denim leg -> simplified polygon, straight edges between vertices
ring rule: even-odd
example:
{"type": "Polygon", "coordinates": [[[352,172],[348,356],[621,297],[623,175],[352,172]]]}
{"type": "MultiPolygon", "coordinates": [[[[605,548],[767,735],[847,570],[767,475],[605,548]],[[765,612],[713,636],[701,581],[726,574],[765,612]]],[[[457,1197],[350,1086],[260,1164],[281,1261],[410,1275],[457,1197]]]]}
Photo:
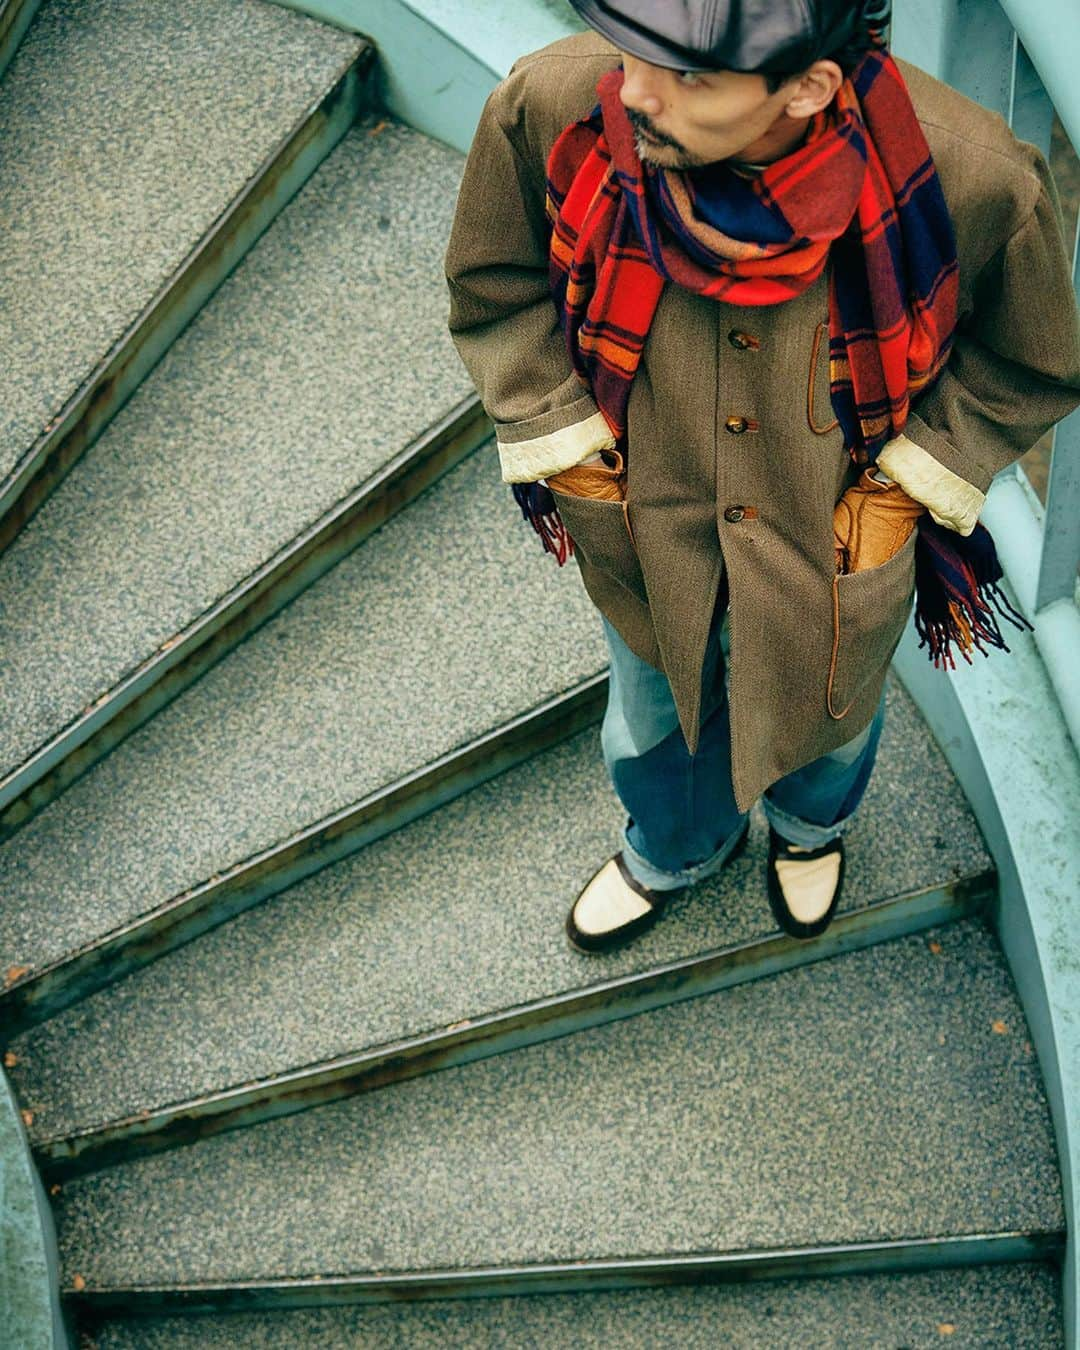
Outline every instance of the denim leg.
{"type": "Polygon", "coordinates": [[[730,778],[730,734],[719,628],[723,614],[718,612],[711,635],[703,675],[703,688],[710,693],[704,707],[712,706],[700,728],[697,754],[688,754],[667,677],[632,654],[617,632],[601,614],[610,660],[609,700],[601,730],[602,751],[613,787],[629,814],[623,833],[622,845],[627,868],[645,885],[660,891],[694,883],[723,866],[746,817],[736,809],[730,778]]]}
{"type": "Polygon", "coordinates": [[[778,834],[791,843],[804,848],[818,848],[841,833],[862,799],[874,766],[885,713],[885,691],[870,724],[853,740],[777,781],[766,792],[763,801],[765,815],[778,834]]]}

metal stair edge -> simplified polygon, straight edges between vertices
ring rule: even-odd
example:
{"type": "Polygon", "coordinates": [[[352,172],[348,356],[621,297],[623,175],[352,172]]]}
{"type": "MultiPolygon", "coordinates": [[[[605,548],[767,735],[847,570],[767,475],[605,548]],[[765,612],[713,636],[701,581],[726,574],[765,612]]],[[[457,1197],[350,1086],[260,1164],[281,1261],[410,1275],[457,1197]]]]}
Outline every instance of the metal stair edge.
{"type": "Polygon", "coordinates": [[[366,480],[196,618],[91,702],[80,714],[0,780],[0,843],[5,841],[140,726],[399,511],[480,445],[490,434],[490,425],[476,396],[463,400],[366,480]]]}
{"type": "Polygon", "coordinates": [[[12,1035],[36,1024],[304,878],[345,857],[601,719],[607,696],[607,669],[457,747],[294,834],[190,888],[40,970],[9,967],[0,997],[0,1013],[12,1035]]]}
{"type": "Polygon", "coordinates": [[[129,398],[173,342],[342,137],[374,96],[370,76],[376,52],[367,43],[343,65],[322,98],[308,107],[173,272],[171,276],[48,423],[0,485],[0,552],[6,547],[129,398]]]}
{"type": "Polygon", "coordinates": [[[43,1175],[57,1183],[135,1158],[190,1144],[209,1136],[248,1127],[402,1081],[515,1050],[774,975],[984,912],[995,891],[996,873],[987,871],[921,890],[903,892],[836,917],[826,934],[809,944],[779,933],[723,947],[497,1010],[479,1013],[456,1023],[222,1089],[37,1142],[33,1153],[43,1175]]]}
{"type": "Polygon", "coordinates": [[[17,50],[21,40],[41,4],[41,0],[0,0],[0,80],[17,50]]]}
{"type": "Polygon", "coordinates": [[[63,1291],[66,1302],[81,1319],[99,1317],[117,1311],[140,1316],[248,1310],[282,1310],[346,1304],[614,1290],[678,1284],[730,1282],[863,1273],[895,1273],[1007,1262],[1059,1260],[1065,1237],[1061,1231],[970,1233],[827,1245],[749,1250],[730,1253],[661,1255],[527,1265],[369,1273],[166,1286],[92,1287],[63,1291]]]}

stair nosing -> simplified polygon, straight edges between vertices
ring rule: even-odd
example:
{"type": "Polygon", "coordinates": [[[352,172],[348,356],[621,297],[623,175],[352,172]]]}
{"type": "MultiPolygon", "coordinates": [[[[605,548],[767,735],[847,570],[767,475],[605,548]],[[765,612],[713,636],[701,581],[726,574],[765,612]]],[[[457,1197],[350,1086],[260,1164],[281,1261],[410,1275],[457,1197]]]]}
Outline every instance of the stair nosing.
{"type": "Polygon", "coordinates": [[[94,1314],[116,1306],[146,1316],[170,1312],[322,1306],[331,1303],[366,1303],[629,1288],[653,1285],[776,1279],[825,1274],[888,1273],[1061,1258],[1066,1238],[1065,1230],[1057,1229],[1013,1229],[814,1245],[744,1249],[731,1252],[668,1254],[463,1268],[444,1268],[192,1283],[184,1285],[116,1285],[62,1290],[67,1302],[94,1314]]]}
{"type": "Polygon", "coordinates": [[[278,173],[288,171],[301,156],[307,135],[321,112],[340,103],[352,105],[352,116],[342,133],[355,121],[368,92],[364,78],[374,60],[374,47],[358,33],[361,48],[341,63],[321,96],[307,105],[288,131],[263,158],[238,193],[215,218],[125,330],[115,339],[0,481],[0,552],[13,540],[49,494],[96,439],[192,319],[249,250],[289,199],[270,215],[240,255],[217,274],[211,272],[210,291],[191,313],[184,315],[184,300],[190,298],[190,283],[206,255],[230,239],[230,228],[246,214],[278,173]],[[100,401],[101,392],[115,383],[125,369],[138,368],[139,356],[163,336],[165,343],[128,389],[96,425],[89,422],[91,408],[100,401]],[[166,315],[171,306],[183,315],[174,332],[166,315]]]}
{"type": "Polygon", "coordinates": [[[63,790],[159,709],[151,696],[174,669],[190,662],[183,679],[171,682],[165,702],[172,699],[258,627],[315,581],[436,480],[474,450],[489,433],[489,422],[474,394],[462,400],[344,496],[119,679],[0,780],[0,842],[4,842],[63,790]],[[116,723],[127,709],[148,698],[151,706],[137,707],[128,723],[72,766],[77,752],[116,723]],[[201,663],[195,655],[227,627],[257,609],[257,618],[250,628],[242,625],[201,663]],[[305,574],[300,586],[288,587],[289,576],[316,554],[322,554],[320,567],[305,574]],[[47,792],[34,792],[45,779],[51,779],[47,792]],[[271,596],[277,597],[272,608],[261,603],[271,596]],[[408,494],[395,500],[404,482],[408,494]]]}
{"type": "Polygon", "coordinates": [[[209,929],[461,795],[543,749],[555,745],[602,718],[609,674],[606,666],[601,671],[413,769],[267,847],[222,869],[48,964],[11,979],[0,992],[0,1011],[17,1031],[45,1019],[209,929]],[[132,951],[143,943],[151,948],[149,956],[138,959],[132,951]]]}
{"type": "Polygon", "coordinates": [[[775,932],[474,1015],[452,1023],[193,1096],[36,1141],[32,1148],[40,1170],[51,1180],[66,1180],[236,1129],[248,1128],[399,1082],[519,1049],[784,973],[983,912],[996,884],[996,871],[988,869],[946,882],[903,892],[837,915],[826,934],[809,944],[775,932]],[[268,1108],[251,1117],[235,1120],[261,1102],[268,1108]],[[202,1131],[191,1127],[198,1119],[208,1124],[202,1131]]]}

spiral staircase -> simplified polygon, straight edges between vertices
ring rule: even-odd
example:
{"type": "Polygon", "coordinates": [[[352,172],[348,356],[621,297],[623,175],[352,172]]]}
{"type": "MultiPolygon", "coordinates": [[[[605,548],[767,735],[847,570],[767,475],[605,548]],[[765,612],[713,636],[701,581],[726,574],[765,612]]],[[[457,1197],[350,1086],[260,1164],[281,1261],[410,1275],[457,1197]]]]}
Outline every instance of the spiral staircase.
{"type": "Polygon", "coordinates": [[[489,429],[446,333],[442,262],[462,153],[400,120],[381,42],[260,0],[9,0],[0,7],[0,311],[5,319],[0,409],[0,1013],[6,1102],[0,1102],[4,1347],[430,1346],[1047,1347],[1066,1345],[1069,1202],[1044,1074],[1002,936],[1004,889],[971,804],[912,696],[894,674],[877,772],[849,841],[848,881],[839,917],[819,941],[796,943],[774,928],[762,887],[767,830],[756,812],[747,853],[624,953],[585,959],[565,944],[561,919],[583,881],[611,851],[622,819],[598,752],[607,673],[600,625],[575,573],[542,556],[500,481],[489,429]]]}

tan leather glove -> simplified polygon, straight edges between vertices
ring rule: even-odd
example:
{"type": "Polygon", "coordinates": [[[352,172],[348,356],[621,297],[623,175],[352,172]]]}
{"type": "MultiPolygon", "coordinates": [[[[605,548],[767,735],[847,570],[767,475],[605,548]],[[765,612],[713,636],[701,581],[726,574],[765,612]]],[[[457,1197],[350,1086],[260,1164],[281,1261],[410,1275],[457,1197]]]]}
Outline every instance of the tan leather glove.
{"type": "Polygon", "coordinates": [[[548,486],[565,494],[618,501],[625,497],[625,478],[623,458],[619,451],[612,449],[601,451],[603,459],[594,462],[580,463],[545,479],[548,486]]]}
{"type": "Polygon", "coordinates": [[[836,571],[845,573],[869,569],[884,563],[902,548],[914,529],[917,521],[926,508],[905,493],[898,483],[880,483],[873,476],[873,467],[866,467],[856,484],[847,490],[836,504],[834,511],[834,540],[836,551],[836,571]]]}

